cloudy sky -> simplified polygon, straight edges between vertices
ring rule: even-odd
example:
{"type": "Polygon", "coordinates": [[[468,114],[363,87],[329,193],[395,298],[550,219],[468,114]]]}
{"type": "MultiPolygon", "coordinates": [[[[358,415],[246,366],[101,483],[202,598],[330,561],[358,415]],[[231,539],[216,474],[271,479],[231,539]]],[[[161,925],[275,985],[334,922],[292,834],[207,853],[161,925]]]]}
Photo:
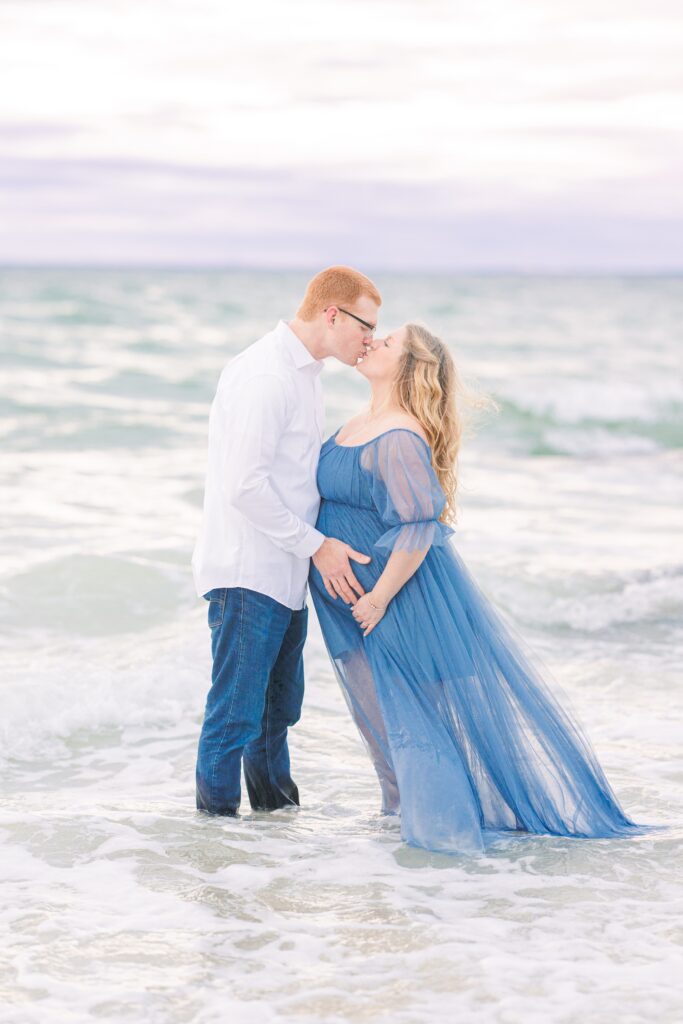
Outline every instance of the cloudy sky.
{"type": "Polygon", "coordinates": [[[0,0],[0,262],[308,267],[346,261],[370,269],[441,270],[683,271],[683,11],[680,3],[661,0],[489,0],[187,0],[0,0]]]}

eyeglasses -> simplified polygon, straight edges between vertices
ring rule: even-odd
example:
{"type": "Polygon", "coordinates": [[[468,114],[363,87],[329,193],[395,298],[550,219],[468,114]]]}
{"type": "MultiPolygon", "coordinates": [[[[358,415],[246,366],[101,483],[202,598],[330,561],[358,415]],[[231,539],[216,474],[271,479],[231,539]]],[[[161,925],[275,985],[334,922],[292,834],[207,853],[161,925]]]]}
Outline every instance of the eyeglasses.
{"type": "Polygon", "coordinates": [[[370,334],[374,333],[376,329],[376,325],[371,324],[354,314],[341,307],[336,307],[340,312],[344,313],[352,318],[361,324],[370,334]]]}

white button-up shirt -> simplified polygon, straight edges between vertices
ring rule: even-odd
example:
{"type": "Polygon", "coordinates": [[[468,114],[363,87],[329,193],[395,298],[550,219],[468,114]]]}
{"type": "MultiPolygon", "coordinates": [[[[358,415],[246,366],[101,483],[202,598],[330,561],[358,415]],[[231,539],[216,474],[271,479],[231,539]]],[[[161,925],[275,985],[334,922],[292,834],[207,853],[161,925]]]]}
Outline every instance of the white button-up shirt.
{"type": "Polygon", "coordinates": [[[202,525],[191,562],[198,595],[220,587],[244,587],[261,593],[296,611],[305,605],[309,559],[326,538],[314,528],[320,500],[315,479],[324,428],[324,413],[320,372],[324,364],[313,357],[285,321],[280,321],[275,329],[234,358],[222,372],[210,413],[208,462],[202,525]]]}

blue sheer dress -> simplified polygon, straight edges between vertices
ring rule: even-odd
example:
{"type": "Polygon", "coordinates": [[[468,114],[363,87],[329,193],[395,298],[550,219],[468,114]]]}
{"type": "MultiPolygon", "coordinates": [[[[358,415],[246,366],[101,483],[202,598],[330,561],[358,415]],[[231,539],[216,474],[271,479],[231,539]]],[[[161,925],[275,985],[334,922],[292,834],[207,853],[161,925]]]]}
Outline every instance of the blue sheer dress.
{"type": "Polygon", "coordinates": [[[318,472],[321,505],[316,528],[372,556],[368,566],[353,562],[354,572],[367,591],[373,587],[393,550],[429,550],[418,570],[391,601],[382,620],[365,639],[347,604],[329,597],[317,570],[311,566],[310,587],[325,643],[348,704],[379,777],[384,812],[400,812],[402,838],[410,844],[436,851],[483,851],[491,840],[511,831],[594,838],[635,835],[648,827],[635,825],[623,812],[584,734],[560,704],[474,580],[448,540],[453,531],[438,520],[446,501],[432,466],[429,445],[414,431],[397,427],[357,447],[337,445],[335,433],[322,447],[318,472]]]}

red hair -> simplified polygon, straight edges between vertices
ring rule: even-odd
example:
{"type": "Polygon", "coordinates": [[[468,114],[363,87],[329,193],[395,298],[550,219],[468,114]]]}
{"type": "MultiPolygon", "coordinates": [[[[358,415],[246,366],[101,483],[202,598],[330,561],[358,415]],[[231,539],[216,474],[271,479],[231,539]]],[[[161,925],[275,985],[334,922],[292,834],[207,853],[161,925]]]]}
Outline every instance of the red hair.
{"type": "Polygon", "coordinates": [[[330,305],[351,305],[360,297],[364,295],[372,299],[377,305],[381,305],[381,297],[376,287],[370,279],[358,271],[346,266],[332,266],[320,272],[309,282],[302,302],[297,312],[299,318],[306,321],[312,320],[330,305]]]}

